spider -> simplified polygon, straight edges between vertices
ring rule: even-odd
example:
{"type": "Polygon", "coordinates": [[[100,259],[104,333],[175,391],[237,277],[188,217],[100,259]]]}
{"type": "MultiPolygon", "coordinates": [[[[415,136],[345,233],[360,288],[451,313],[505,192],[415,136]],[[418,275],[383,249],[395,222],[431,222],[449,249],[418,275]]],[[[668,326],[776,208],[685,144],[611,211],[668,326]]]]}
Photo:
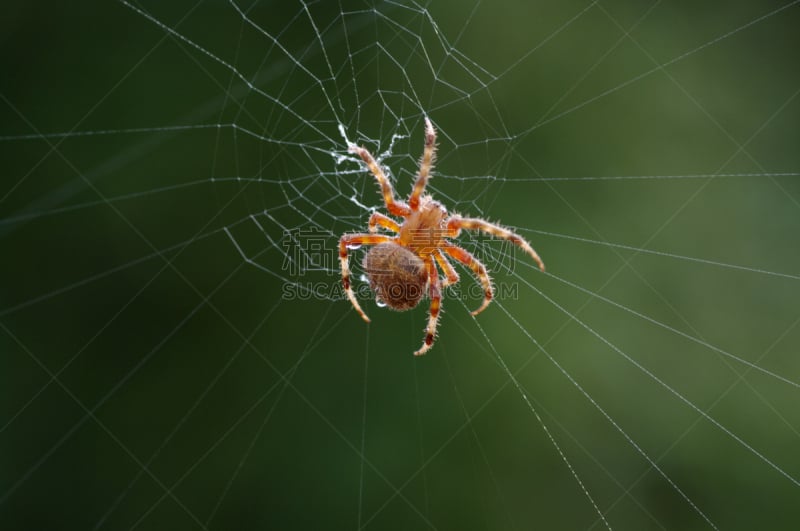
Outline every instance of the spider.
{"type": "Polygon", "coordinates": [[[369,151],[354,144],[349,144],[349,152],[359,155],[378,182],[388,214],[404,219],[400,223],[380,212],[373,212],[368,223],[369,233],[345,233],[340,239],[339,249],[343,287],[348,298],[363,320],[369,323],[369,319],[360,306],[351,287],[348,260],[348,249],[355,249],[363,245],[373,246],[364,257],[363,264],[371,289],[375,292],[377,301],[395,310],[403,311],[416,307],[427,291],[430,302],[429,318],[423,344],[413,355],[418,356],[425,354],[433,346],[440,311],[443,287],[459,282],[459,276],[447,256],[469,268],[481,283],[484,294],[483,303],[470,314],[476,316],[488,306],[493,297],[493,288],[486,267],[473,254],[447,240],[459,236],[462,229],[482,231],[496,237],[508,240],[522,248],[538,265],[542,273],[546,269],[539,256],[524,238],[507,229],[479,218],[466,218],[456,214],[449,215],[445,207],[425,192],[436,154],[436,131],[429,119],[425,116],[425,141],[416,181],[406,202],[396,199],[390,181],[369,151]],[[446,277],[444,283],[440,280],[437,263],[446,277]],[[378,227],[391,231],[394,235],[378,233],[378,227]]]}

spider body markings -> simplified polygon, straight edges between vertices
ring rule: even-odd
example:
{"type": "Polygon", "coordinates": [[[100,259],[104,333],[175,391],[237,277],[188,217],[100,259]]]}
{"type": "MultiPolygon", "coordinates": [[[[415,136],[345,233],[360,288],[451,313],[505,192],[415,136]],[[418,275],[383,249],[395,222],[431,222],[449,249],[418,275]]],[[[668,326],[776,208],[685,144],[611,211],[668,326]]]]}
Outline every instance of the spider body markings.
{"type": "Polygon", "coordinates": [[[535,261],[541,271],[545,270],[542,260],[526,240],[508,229],[479,218],[464,218],[457,214],[449,215],[445,207],[425,192],[436,155],[436,132],[429,119],[425,116],[425,143],[415,184],[406,202],[396,198],[390,181],[369,151],[354,144],[349,145],[349,151],[359,156],[376,179],[380,187],[386,209],[391,215],[404,219],[400,223],[382,213],[374,212],[368,222],[368,233],[345,233],[340,239],[339,250],[343,286],[347,297],[364,321],[371,322],[360,306],[351,288],[347,249],[366,245],[373,246],[364,257],[363,264],[371,289],[375,292],[377,300],[398,311],[403,311],[416,307],[426,294],[430,300],[429,317],[422,346],[414,354],[418,356],[426,353],[433,345],[441,306],[442,288],[459,281],[459,276],[447,257],[467,267],[481,283],[485,296],[480,307],[470,313],[475,316],[484,310],[493,299],[493,290],[486,266],[470,253],[448,240],[459,236],[461,230],[478,230],[518,245],[535,261]],[[440,280],[438,266],[444,272],[445,280],[440,280]],[[378,233],[379,227],[395,234],[378,233]]]}

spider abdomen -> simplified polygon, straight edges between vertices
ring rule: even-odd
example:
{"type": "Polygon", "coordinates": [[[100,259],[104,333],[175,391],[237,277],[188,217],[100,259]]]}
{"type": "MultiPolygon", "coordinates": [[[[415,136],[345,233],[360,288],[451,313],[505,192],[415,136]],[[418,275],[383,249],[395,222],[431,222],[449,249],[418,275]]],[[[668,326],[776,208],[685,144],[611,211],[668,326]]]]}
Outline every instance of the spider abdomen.
{"type": "Polygon", "coordinates": [[[384,303],[393,309],[400,311],[408,310],[417,306],[425,293],[428,277],[424,261],[409,249],[395,243],[383,243],[371,248],[363,260],[363,266],[368,278],[371,289],[375,292],[377,301],[384,303]]]}

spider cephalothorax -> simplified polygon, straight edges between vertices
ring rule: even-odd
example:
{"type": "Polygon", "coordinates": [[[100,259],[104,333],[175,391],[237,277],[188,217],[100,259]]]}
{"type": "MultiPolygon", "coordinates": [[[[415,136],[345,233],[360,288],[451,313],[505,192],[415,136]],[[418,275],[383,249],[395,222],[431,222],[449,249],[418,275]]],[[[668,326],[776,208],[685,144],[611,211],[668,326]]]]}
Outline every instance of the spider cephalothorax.
{"type": "Polygon", "coordinates": [[[449,216],[444,206],[424,192],[434,162],[436,133],[429,119],[425,117],[425,145],[416,182],[406,203],[397,200],[390,182],[371,154],[365,148],[350,144],[349,151],[360,156],[377,180],[388,212],[403,219],[402,224],[379,212],[373,212],[368,224],[369,233],[344,234],[340,240],[340,256],[343,284],[346,294],[361,317],[368,323],[368,318],[361,308],[351,288],[348,261],[348,248],[363,245],[374,245],[365,256],[363,264],[371,289],[375,292],[377,300],[398,311],[408,310],[418,305],[426,292],[431,301],[429,318],[423,345],[414,355],[423,355],[433,345],[441,303],[442,287],[458,282],[459,276],[448,260],[448,256],[469,268],[480,280],[484,293],[483,304],[471,314],[476,315],[485,309],[492,300],[493,289],[485,266],[469,252],[447,240],[457,237],[462,229],[479,230],[511,242],[519,246],[536,261],[540,269],[544,272],[544,264],[526,240],[509,230],[479,218],[464,218],[455,214],[449,216]],[[389,230],[396,235],[378,234],[379,227],[389,230]],[[446,280],[440,282],[437,264],[445,274],[446,280]]]}

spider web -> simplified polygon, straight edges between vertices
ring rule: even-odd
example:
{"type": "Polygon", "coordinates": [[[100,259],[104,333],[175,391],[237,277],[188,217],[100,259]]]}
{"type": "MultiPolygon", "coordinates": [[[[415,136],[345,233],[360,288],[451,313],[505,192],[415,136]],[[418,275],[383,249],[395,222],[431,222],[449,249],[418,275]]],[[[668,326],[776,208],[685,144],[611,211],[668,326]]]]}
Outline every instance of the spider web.
{"type": "Polygon", "coordinates": [[[799,521],[800,466],[796,450],[800,434],[800,311],[800,199],[798,141],[797,1],[693,6],[629,2],[487,3],[148,1],[61,3],[39,12],[21,1],[6,8],[0,91],[0,149],[7,168],[0,193],[3,283],[0,288],[0,388],[0,528],[195,529],[268,526],[277,528],[588,529],[790,528],[799,521]],[[438,127],[440,156],[428,190],[450,210],[499,222],[529,239],[549,267],[545,274],[512,246],[473,234],[458,240],[491,269],[499,296],[480,317],[468,315],[481,301],[480,285],[462,267],[460,284],[446,290],[436,345],[425,358],[411,356],[423,339],[427,305],[399,314],[375,305],[359,268],[363,249],[351,252],[355,286],[373,323],[365,326],[343,296],[335,247],[342,232],[364,231],[371,212],[383,209],[374,179],[346,148],[353,141],[375,153],[400,195],[409,193],[422,149],[425,115],[438,127]]]}

